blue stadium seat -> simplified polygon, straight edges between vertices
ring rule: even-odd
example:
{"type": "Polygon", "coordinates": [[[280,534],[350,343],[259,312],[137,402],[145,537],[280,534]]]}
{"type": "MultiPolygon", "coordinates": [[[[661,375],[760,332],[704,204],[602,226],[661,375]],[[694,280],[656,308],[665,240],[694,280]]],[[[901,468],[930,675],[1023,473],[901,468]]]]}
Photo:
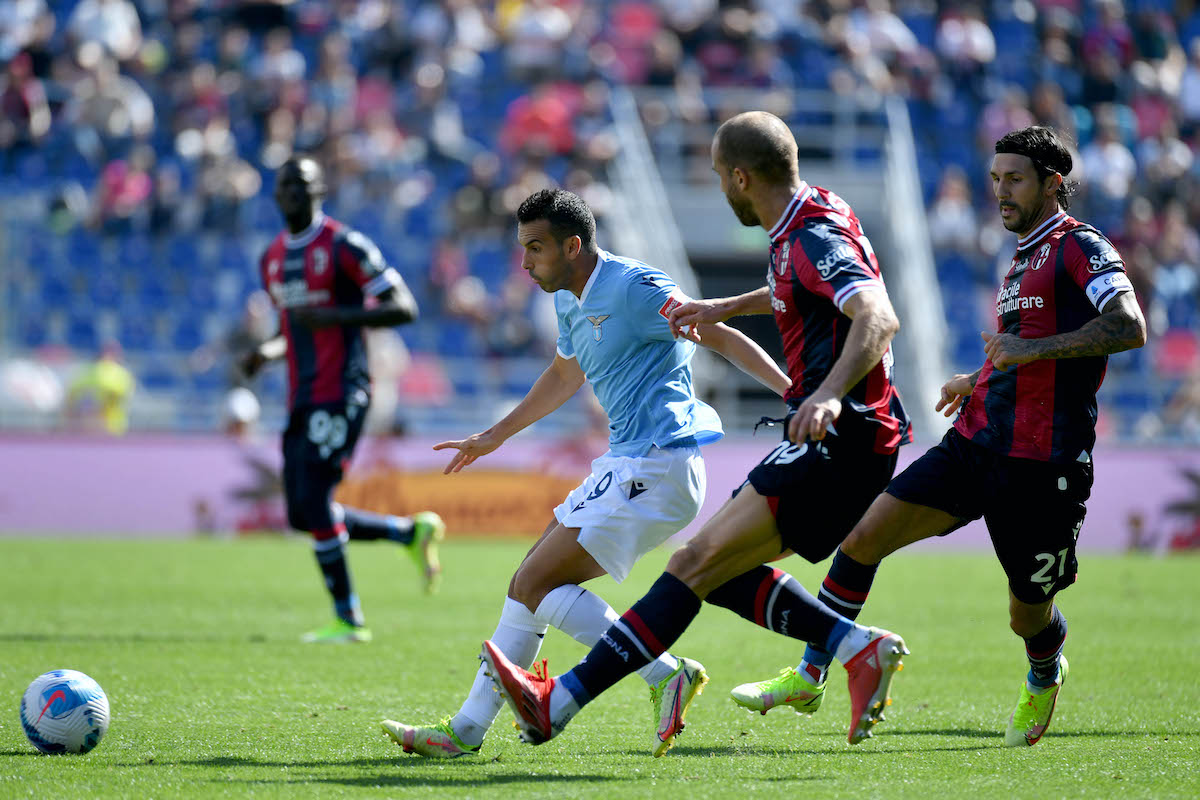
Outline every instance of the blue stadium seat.
{"type": "Polygon", "coordinates": [[[73,349],[80,352],[97,352],[100,343],[96,333],[93,315],[85,314],[72,314],[68,319],[66,331],[66,344],[73,349]]]}
{"type": "Polygon", "coordinates": [[[154,359],[145,363],[137,373],[137,379],[140,386],[145,389],[153,391],[173,390],[180,387],[181,381],[179,377],[169,364],[161,360],[154,359]]]}
{"type": "Polygon", "coordinates": [[[143,308],[134,313],[127,312],[122,314],[120,329],[120,340],[124,349],[135,352],[143,352],[152,350],[155,344],[154,329],[149,313],[143,308]]]}
{"type": "Polygon", "coordinates": [[[206,343],[206,337],[201,320],[195,314],[185,313],[178,319],[171,341],[171,346],[177,350],[184,351],[192,351],[206,343]]]}
{"type": "Polygon", "coordinates": [[[48,328],[45,317],[40,314],[26,314],[21,317],[18,323],[18,330],[17,335],[20,346],[33,349],[42,347],[48,343],[48,328]]]}

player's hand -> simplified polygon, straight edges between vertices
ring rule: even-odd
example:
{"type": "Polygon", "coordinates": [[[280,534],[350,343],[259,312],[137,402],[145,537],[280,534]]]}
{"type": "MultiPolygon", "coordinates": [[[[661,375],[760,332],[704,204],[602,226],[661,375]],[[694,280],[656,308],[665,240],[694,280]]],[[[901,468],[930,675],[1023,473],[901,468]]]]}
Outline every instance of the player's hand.
{"type": "Polygon", "coordinates": [[[804,400],[790,420],[788,426],[788,439],[798,445],[808,439],[819,441],[825,437],[827,430],[840,416],[842,405],[841,399],[819,388],[818,390],[804,400]]]}
{"type": "Polygon", "coordinates": [[[682,336],[698,344],[701,340],[697,325],[704,323],[715,324],[725,321],[727,317],[719,301],[702,299],[689,301],[672,309],[668,315],[668,320],[672,334],[677,337],[682,336]]]}
{"type": "Polygon", "coordinates": [[[1018,365],[1031,362],[1038,359],[1036,339],[1026,339],[1010,334],[995,334],[981,331],[981,336],[985,342],[985,352],[997,370],[1005,370],[1018,365]]]}
{"type": "Polygon", "coordinates": [[[248,378],[254,377],[267,360],[259,348],[255,348],[239,359],[238,365],[242,373],[248,378]]]}
{"type": "Polygon", "coordinates": [[[458,451],[444,469],[442,473],[447,474],[459,472],[465,467],[471,464],[477,459],[495,450],[502,444],[504,440],[487,431],[474,435],[464,440],[441,442],[432,446],[434,450],[454,449],[458,451]]]}
{"type": "Polygon", "coordinates": [[[945,417],[951,417],[973,392],[976,374],[959,374],[954,376],[944,384],[941,390],[941,395],[935,407],[936,411],[943,412],[945,417]]]}

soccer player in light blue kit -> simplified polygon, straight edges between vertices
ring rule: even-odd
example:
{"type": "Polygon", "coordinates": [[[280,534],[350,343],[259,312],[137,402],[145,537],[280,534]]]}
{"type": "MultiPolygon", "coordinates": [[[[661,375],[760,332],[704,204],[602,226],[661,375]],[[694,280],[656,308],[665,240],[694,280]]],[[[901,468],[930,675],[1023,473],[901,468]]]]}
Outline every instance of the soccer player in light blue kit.
{"type": "MultiPolygon", "coordinates": [[[[458,472],[566,402],[588,380],[610,420],[610,450],[592,463],[592,474],[553,511],[555,516],[514,574],[492,642],[512,661],[527,668],[534,662],[547,629],[552,625],[590,648],[618,617],[605,601],[578,585],[607,573],[620,583],[638,559],[691,522],[704,501],[706,477],[699,447],[724,435],[716,412],[694,396],[690,363],[696,344],[673,336],[668,316],[672,308],[688,301],[671,278],[657,268],[598,249],[592,212],[580,197],[562,190],[543,190],[528,197],[518,210],[518,238],[525,251],[523,266],[543,291],[554,292],[559,331],[556,357],[513,411],[489,429],[463,440],[442,442],[434,448],[457,450],[444,472],[458,472]]],[[[481,667],[461,711],[435,725],[412,726],[385,719],[381,727],[406,752],[441,758],[475,755],[504,702],[481,667]]],[[[653,755],[665,753],[681,728],[688,705],[708,679],[698,662],[664,653],[637,672],[648,682],[657,725],[653,740],[653,755]]],[[[781,396],[791,381],[756,344],[736,330],[719,324],[701,326],[701,342],[781,396]]]]}

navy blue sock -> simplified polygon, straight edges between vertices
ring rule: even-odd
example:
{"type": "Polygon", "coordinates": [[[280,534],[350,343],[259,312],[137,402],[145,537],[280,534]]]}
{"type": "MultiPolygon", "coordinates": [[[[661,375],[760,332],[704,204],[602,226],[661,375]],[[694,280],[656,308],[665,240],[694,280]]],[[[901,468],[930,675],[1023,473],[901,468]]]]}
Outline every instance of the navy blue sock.
{"type": "MultiPolygon", "coordinates": [[[[861,611],[871,588],[879,564],[869,565],[863,564],[844,554],[839,548],[836,552],[827,575],[818,594],[820,600],[835,611],[850,620],[855,620],[861,611]]],[[[823,670],[832,662],[833,654],[826,649],[809,643],[802,660],[823,670]]]]}
{"type": "Polygon", "coordinates": [[[353,590],[347,562],[345,556],[345,549],[340,539],[336,538],[319,540],[314,544],[314,551],[328,590],[332,596],[336,615],[347,622],[356,625],[363,625],[363,619],[358,599],[353,590]]]}
{"type": "Polygon", "coordinates": [[[402,544],[409,544],[413,538],[414,525],[410,518],[378,514],[348,507],[338,506],[350,540],[370,540],[387,539],[402,544]]]}
{"type": "Polygon", "coordinates": [[[663,573],[646,594],[612,625],[583,660],[573,669],[558,679],[570,692],[581,707],[626,676],[656,659],[679,638],[699,612],[702,603],[691,588],[670,573],[663,573]]]}
{"type": "Polygon", "coordinates": [[[826,643],[841,619],[819,602],[792,576],[778,569],[762,565],[726,582],[709,594],[705,602],[726,608],[766,629],[807,642],[826,643]]]}
{"type": "Polygon", "coordinates": [[[1042,688],[1052,686],[1058,680],[1059,668],[1059,658],[1063,649],[1067,632],[1067,622],[1059,609],[1055,604],[1051,621],[1042,631],[1031,637],[1025,639],[1027,655],[1030,664],[1030,668],[1027,679],[1030,685],[1042,688]]]}

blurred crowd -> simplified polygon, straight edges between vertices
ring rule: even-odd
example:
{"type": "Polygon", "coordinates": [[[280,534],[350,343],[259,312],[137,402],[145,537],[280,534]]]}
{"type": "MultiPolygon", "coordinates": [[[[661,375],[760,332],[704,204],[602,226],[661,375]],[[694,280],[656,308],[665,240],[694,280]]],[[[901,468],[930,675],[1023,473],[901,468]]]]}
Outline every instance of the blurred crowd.
{"type": "MultiPolygon", "coordinates": [[[[1200,7],[1188,0],[742,0],[623,0],[589,3],[578,0],[212,0],[0,0],[0,178],[6,193],[39,190],[46,203],[45,231],[86,248],[118,239],[117,253],[144,252],[168,270],[194,270],[173,256],[181,251],[212,254],[206,270],[240,270],[243,276],[207,312],[232,321],[254,287],[252,265],[263,236],[280,228],[269,194],[273,170],[295,150],[315,154],[330,172],[330,210],[374,238],[407,275],[431,319],[407,338],[414,393],[446,392],[449,379],[436,373],[437,358],[551,353],[555,328],[544,301],[517,272],[511,241],[511,212],[528,193],[551,182],[579,192],[603,220],[611,201],[604,171],[617,152],[607,101],[613,84],[656,86],[674,94],[671,110],[652,102],[640,110],[651,129],[668,113],[708,124],[742,108],[712,107],[702,90],[717,87],[787,91],[818,89],[864,98],[898,94],[908,102],[938,268],[955,337],[951,358],[964,366],[978,361],[977,330],[986,324],[998,267],[1012,246],[995,213],[986,171],[995,138],[1009,129],[1035,123],[1054,125],[1078,142],[1075,177],[1082,189],[1071,211],[1105,231],[1119,245],[1152,324],[1155,345],[1119,365],[1167,392],[1171,418],[1146,393],[1117,400],[1131,422],[1119,434],[1200,433],[1200,315],[1200,7]]],[[[107,333],[68,317],[61,324],[16,330],[17,345],[100,346],[107,333]]],[[[189,351],[200,347],[171,324],[165,336],[189,351]]],[[[33,281],[17,275],[18,298],[38,296],[33,281]]],[[[37,251],[22,261],[37,271],[37,251]]]]}

